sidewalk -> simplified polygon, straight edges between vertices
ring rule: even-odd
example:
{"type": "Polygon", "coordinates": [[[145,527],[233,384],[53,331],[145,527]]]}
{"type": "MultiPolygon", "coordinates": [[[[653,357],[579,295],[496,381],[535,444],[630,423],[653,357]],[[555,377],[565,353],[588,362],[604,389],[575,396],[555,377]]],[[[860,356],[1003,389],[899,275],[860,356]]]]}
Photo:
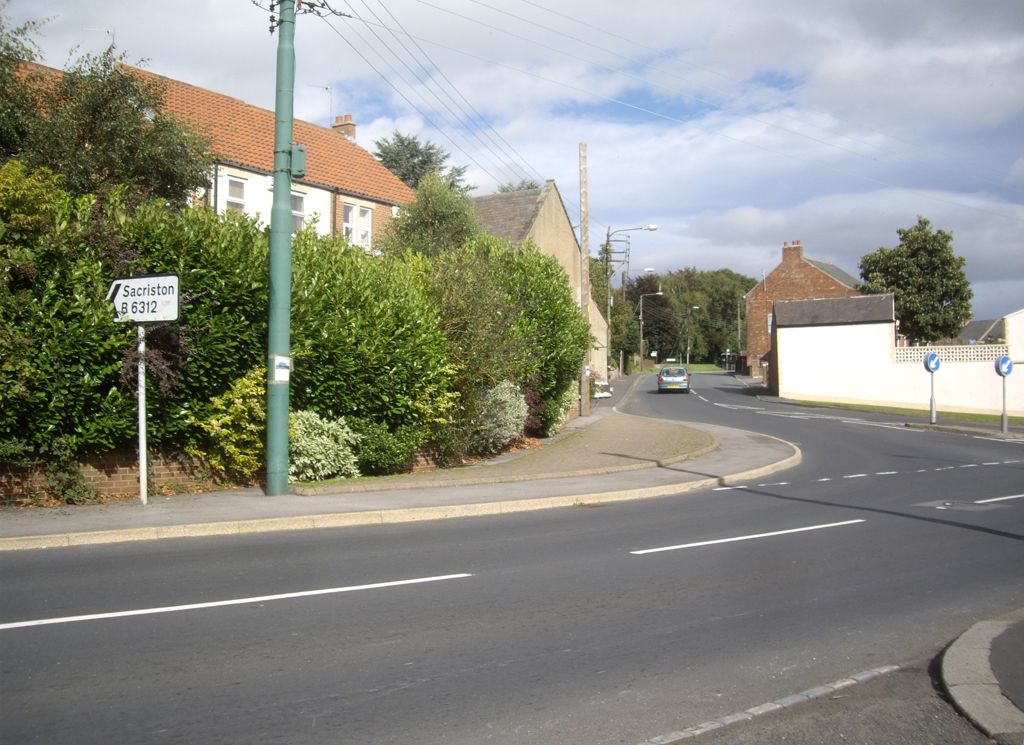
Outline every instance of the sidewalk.
{"type": "Polygon", "coordinates": [[[789,443],[759,434],[710,425],[687,425],[619,413],[605,401],[589,416],[573,420],[561,434],[535,449],[507,455],[476,465],[442,471],[346,481],[327,487],[294,490],[287,496],[269,498],[256,488],[173,496],[151,496],[147,506],[135,501],[56,508],[0,509],[0,550],[51,548],[130,541],[394,523],[421,520],[502,514],[522,511],[658,497],[755,478],[796,465],[801,452],[789,443]]]}
{"type": "Polygon", "coordinates": [[[1024,742],[1024,608],[1003,618],[977,623],[957,639],[944,653],[941,670],[943,683],[956,707],[987,735],[1001,745],[1019,745],[1024,742]]]}

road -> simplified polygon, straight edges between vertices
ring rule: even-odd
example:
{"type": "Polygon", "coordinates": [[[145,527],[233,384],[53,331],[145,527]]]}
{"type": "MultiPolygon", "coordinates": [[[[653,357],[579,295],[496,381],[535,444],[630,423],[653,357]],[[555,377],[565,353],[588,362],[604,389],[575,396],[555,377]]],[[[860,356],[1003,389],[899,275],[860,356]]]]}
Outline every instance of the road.
{"type": "Polygon", "coordinates": [[[881,666],[926,660],[974,621],[1024,605],[1024,446],[887,425],[885,417],[840,415],[762,404],[725,376],[696,376],[694,394],[658,396],[642,385],[620,406],[631,413],[736,426],[786,438],[801,445],[804,463],[763,482],[645,502],[396,526],[129,544],[0,554],[0,743],[181,742],[230,743],[635,743],[881,666]]]}

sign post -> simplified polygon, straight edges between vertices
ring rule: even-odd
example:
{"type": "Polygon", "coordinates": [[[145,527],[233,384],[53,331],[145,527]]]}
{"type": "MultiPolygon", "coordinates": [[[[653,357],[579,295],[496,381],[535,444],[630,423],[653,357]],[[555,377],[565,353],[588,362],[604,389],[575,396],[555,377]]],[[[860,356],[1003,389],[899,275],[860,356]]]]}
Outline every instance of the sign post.
{"type": "Polygon", "coordinates": [[[941,362],[938,353],[932,352],[926,355],[924,359],[924,364],[925,368],[930,374],[930,423],[934,425],[937,422],[934,380],[934,373],[940,368],[941,362]]]}
{"type": "Polygon", "coordinates": [[[137,323],[138,379],[139,494],[140,502],[144,505],[148,503],[148,467],[146,417],[145,372],[145,324],[178,320],[179,309],[179,279],[177,275],[163,274],[117,279],[111,284],[106,297],[114,306],[115,322],[126,322],[133,321],[137,323]]]}
{"type": "Polygon", "coordinates": [[[1006,378],[1013,372],[1013,363],[1011,357],[1004,355],[995,360],[995,370],[1002,380],[1002,402],[1001,425],[1001,431],[1004,435],[1008,433],[1007,398],[1006,391],[1006,378]]]}

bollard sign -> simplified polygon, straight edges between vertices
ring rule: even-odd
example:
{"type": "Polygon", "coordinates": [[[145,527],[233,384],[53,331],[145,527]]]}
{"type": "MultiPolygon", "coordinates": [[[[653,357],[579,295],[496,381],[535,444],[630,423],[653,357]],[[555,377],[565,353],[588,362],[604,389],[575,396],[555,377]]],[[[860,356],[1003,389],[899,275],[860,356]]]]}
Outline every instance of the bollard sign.
{"type": "Polygon", "coordinates": [[[1013,363],[1011,358],[1007,355],[1003,355],[996,360],[995,367],[996,372],[1000,377],[1005,378],[1011,374],[1013,370],[1013,363]]]}
{"type": "Polygon", "coordinates": [[[134,322],[139,324],[177,320],[179,311],[179,279],[177,275],[163,274],[117,279],[110,285],[106,298],[113,304],[116,322],[134,322]]]}

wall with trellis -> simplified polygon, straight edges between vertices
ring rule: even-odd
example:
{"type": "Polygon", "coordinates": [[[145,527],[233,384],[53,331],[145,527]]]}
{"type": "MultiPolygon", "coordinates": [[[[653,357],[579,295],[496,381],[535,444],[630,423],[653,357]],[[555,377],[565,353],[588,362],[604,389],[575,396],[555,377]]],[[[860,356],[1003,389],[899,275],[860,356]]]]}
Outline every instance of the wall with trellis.
{"type": "Polygon", "coordinates": [[[929,411],[932,381],[938,411],[1000,415],[1003,404],[1003,379],[995,371],[995,361],[1006,354],[1014,361],[1015,369],[1005,380],[1007,413],[1011,416],[1024,416],[1024,313],[1023,309],[1004,318],[1007,333],[1006,344],[914,347],[896,347],[894,323],[881,323],[781,328],[777,330],[776,347],[778,358],[778,392],[781,397],[797,400],[886,406],[929,411]],[[929,373],[924,366],[925,355],[938,353],[941,363],[938,372],[929,373]]]}

